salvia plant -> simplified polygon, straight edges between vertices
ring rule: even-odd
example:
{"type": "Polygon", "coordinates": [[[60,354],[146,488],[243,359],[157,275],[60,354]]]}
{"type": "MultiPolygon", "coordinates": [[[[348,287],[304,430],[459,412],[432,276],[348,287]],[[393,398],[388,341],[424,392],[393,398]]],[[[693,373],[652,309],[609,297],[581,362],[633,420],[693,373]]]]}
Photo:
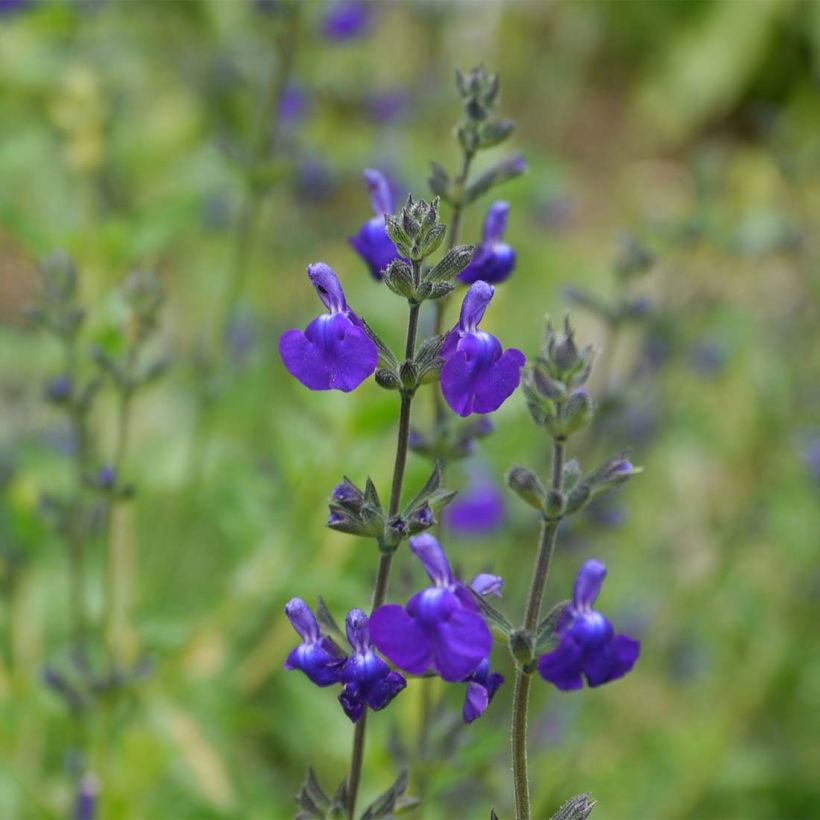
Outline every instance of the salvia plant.
{"type": "Polygon", "coordinates": [[[87,820],[95,815],[99,784],[93,768],[104,752],[93,750],[94,724],[100,712],[113,709],[130,686],[150,673],[149,659],[122,657],[117,647],[115,618],[119,607],[116,565],[117,536],[113,521],[119,506],[134,497],[135,488],[126,477],[126,462],[131,430],[132,407],[137,395],[163,375],[167,362],[148,351],[155,335],[163,299],[159,279],[152,271],[135,271],[124,279],[119,294],[124,316],[116,334],[104,346],[89,346],[85,339],[86,311],[80,300],[79,278],[73,260],[57,252],[41,265],[41,291],[38,305],[30,312],[32,320],[57,341],[62,350],[62,367],[45,384],[45,399],[65,418],[70,434],[69,454],[72,477],[67,487],[44,494],[41,507],[66,549],[70,638],[68,651],[43,670],[44,684],[65,704],[74,730],[67,758],[74,793],[73,816],[87,820]],[[112,418],[101,418],[111,404],[101,408],[99,398],[107,391],[114,394],[112,418]],[[105,429],[113,429],[113,442],[108,442],[101,433],[105,429]],[[93,612],[93,601],[101,599],[103,604],[93,612]],[[96,582],[100,586],[99,595],[91,586],[96,582]]]}
{"type": "MultiPolygon", "coordinates": [[[[301,671],[315,686],[335,689],[341,708],[354,725],[350,769],[335,791],[323,789],[311,767],[297,797],[300,818],[392,816],[418,801],[407,796],[407,771],[358,816],[357,809],[369,713],[385,709],[415,680],[424,686],[433,676],[464,689],[462,720],[470,725],[486,711],[505,677],[489,664],[494,644],[507,646],[513,667],[512,766],[516,818],[531,817],[527,752],[527,722],[532,681],[538,679],[563,691],[599,686],[624,676],[639,658],[639,642],[616,632],[607,617],[595,608],[607,568],[592,557],[580,564],[571,597],[543,616],[541,608],[561,521],[639,472],[623,454],[586,473],[567,454],[568,441],[590,423],[596,407],[586,387],[592,365],[593,349],[578,346],[568,318],[559,328],[548,323],[543,343],[530,360],[481,327],[497,286],[512,274],[517,253],[503,240],[510,207],[500,200],[489,205],[479,243],[458,244],[463,209],[503,182],[524,172],[521,157],[506,158],[471,176],[476,155],[508,138],[514,125],[496,114],[500,91],[498,78],[481,67],[456,77],[464,114],[455,131],[463,155],[460,170],[453,176],[436,163],[429,181],[436,198],[430,201],[411,197],[395,212],[385,177],[372,169],[364,172],[375,213],[350,240],[375,280],[408,304],[404,350],[398,355],[348,303],[339,277],[325,262],[309,264],[306,272],[324,310],[303,329],[290,329],[280,337],[279,350],[287,371],[308,389],[352,392],[372,376],[377,386],[398,394],[398,420],[393,475],[389,491],[380,493],[374,481],[343,477],[330,493],[328,528],[373,540],[377,548],[376,580],[369,612],[357,606],[348,612],[342,630],[319,596],[315,612],[302,597],[293,597],[284,610],[300,639],[285,661],[285,669],[301,671]],[[453,569],[436,524],[456,493],[446,485],[446,465],[473,452],[476,440],[492,432],[490,417],[521,386],[533,421],[552,447],[552,473],[545,479],[520,464],[509,469],[507,485],[539,513],[542,523],[527,600],[515,622],[492,601],[501,595],[503,578],[488,572],[462,576],[453,569]],[[389,600],[392,563],[409,553],[429,578],[407,601],[389,600]],[[410,448],[434,462],[425,484],[404,493],[405,468],[410,448]],[[411,430],[411,413],[422,390],[432,392],[433,422],[429,431],[411,430]],[[433,334],[420,334],[425,303],[431,303],[433,334]],[[448,301],[460,303],[457,317],[447,320],[448,301]],[[449,208],[449,227],[440,218],[442,200],[449,208]]],[[[594,804],[586,794],[570,799],[554,816],[566,820],[588,817],[594,804]]]]}

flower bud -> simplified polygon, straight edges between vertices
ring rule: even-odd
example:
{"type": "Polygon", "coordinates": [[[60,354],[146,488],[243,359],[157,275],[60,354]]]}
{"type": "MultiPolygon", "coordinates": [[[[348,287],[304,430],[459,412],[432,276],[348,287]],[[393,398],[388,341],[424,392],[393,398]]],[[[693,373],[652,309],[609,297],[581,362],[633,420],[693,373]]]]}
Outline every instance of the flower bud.
{"type": "Polygon", "coordinates": [[[550,489],[547,494],[544,509],[545,518],[559,518],[563,513],[565,505],[565,499],[563,494],[555,490],[550,489]]]}
{"type": "Polygon", "coordinates": [[[402,259],[394,259],[388,266],[383,275],[383,280],[388,287],[395,293],[408,299],[414,299],[416,290],[412,268],[402,259]]]}
{"type": "Polygon", "coordinates": [[[570,397],[565,406],[563,415],[564,427],[564,433],[568,435],[584,428],[592,420],[594,413],[594,404],[586,390],[581,389],[574,392],[570,397]]]}
{"type": "Polygon", "coordinates": [[[375,371],[375,380],[380,387],[390,390],[397,390],[401,388],[401,381],[395,372],[386,368],[380,368],[375,371]]]}
{"type": "Polygon", "coordinates": [[[534,641],[531,633],[525,629],[516,629],[510,634],[509,641],[510,650],[514,658],[522,667],[526,668],[533,660],[534,641]]]}
{"type": "Polygon", "coordinates": [[[419,370],[414,361],[407,360],[400,365],[399,372],[400,381],[403,389],[412,392],[418,387],[419,381],[419,370]]]}
{"type": "Polygon", "coordinates": [[[507,473],[507,482],[509,487],[523,500],[531,506],[543,512],[545,511],[546,497],[546,492],[543,485],[537,475],[523,466],[516,465],[507,473]]]}
{"type": "Polygon", "coordinates": [[[414,535],[427,529],[434,525],[436,520],[432,509],[429,504],[425,504],[413,511],[410,515],[407,522],[409,533],[414,535]]]}

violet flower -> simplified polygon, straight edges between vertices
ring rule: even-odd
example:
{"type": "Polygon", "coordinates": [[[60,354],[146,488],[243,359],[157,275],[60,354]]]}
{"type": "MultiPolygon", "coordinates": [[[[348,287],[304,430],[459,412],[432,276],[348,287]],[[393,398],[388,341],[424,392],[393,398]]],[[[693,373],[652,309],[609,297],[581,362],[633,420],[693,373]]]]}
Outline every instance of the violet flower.
{"type": "Polygon", "coordinates": [[[294,597],[285,605],[285,613],[296,631],[303,641],[289,653],[284,665],[285,670],[299,669],[315,684],[322,688],[340,682],[340,672],[345,660],[345,656],[339,647],[328,637],[321,635],[318,622],[307,604],[300,598],[294,597]]]}
{"type": "Polygon", "coordinates": [[[327,40],[339,42],[355,39],[368,33],[373,24],[373,17],[374,5],[364,0],[335,0],[329,7],[323,22],[322,31],[327,40]]]}
{"type": "Polygon", "coordinates": [[[390,670],[389,666],[374,652],[371,642],[367,615],[360,609],[352,609],[346,618],[346,631],[353,653],[344,663],[339,678],[344,685],[339,700],[347,716],[355,723],[359,720],[367,706],[377,711],[388,705],[396,695],[406,687],[406,680],[400,673],[390,670]]]}
{"type": "Polygon", "coordinates": [[[494,294],[494,287],[481,280],[472,284],[464,297],[459,322],[447,335],[440,354],[444,362],[440,377],[442,393],[450,407],[459,415],[465,417],[473,413],[489,413],[497,410],[518,386],[522,368],[526,360],[523,352],[512,348],[505,351],[496,337],[477,328],[494,294]]]}
{"type": "Polygon", "coordinates": [[[506,229],[510,206],[506,201],[495,201],[488,210],[483,227],[483,240],[477,248],[471,261],[458,275],[459,280],[468,284],[481,280],[490,283],[497,283],[506,280],[514,269],[516,261],[516,253],[511,246],[502,241],[506,229]]]}
{"type": "Polygon", "coordinates": [[[492,636],[480,613],[470,590],[454,576],[442,547],[432,535],[426,533],[409,539],[411,549],[421,561],[434,584],[413,595],[404,608],[397,604],[382,605],[371,615],[370,630],[376,648],[397,666],[412,674],[420,675],[430,671],[451,682],[464,681],[491,652],[492,636]]]}
{"type": "Polygon", "coordinates": [[[542,677],[564,691],[583,688],[583,675],[592,688],[624,676],[634,665],[640,653],[640,642],[625,635],[615,635],[611,624],[604,615],[592,608],[602,586],[606,573],[605,564],[595,560],[587,560],[580,569],[575,583],[573,599],[561,615],[558,626],[559,643],[556,649],[542,656],[537,663],[542,677]]]}
{"type": "Polygon", "coordinates": [[[349,238],[349,243],[367,264],[372,274],[377,280],[381,280],[383,270],[395,259],[401,258],[387,232],[384,216],[393,212],[393,201],[388,182],[385,176],[377,170],[368,169],[363,172],[368,187],[375,216],[362,225],[357,234],[349,238]]]}
{"type": "Polygon", "coordinates": [[[287,331],[279,338],[279,352],[287,370],[310,390],[338,389],[344,392],[352,391],[375,371],[378,358],[377,346],[365,331],[362,321],[347,305],[342,287],[334,271],[325,263],[315,263],[307,267],[307,274],[328,312],[314,319],[304,331],[293,329],[287,331]]]}
{"type": "Polygon", "coordinates": [[[471,480],[468,485],[444,510],[444,520],[449,530],[461,536],[475,536],[496,530],[503,522],[505,517],[505,506],[503,496],[498,486],[484,474],[471,480]]]}
{"type": "Polygon", "coordinates": [[[504,677],[498,673],[491,673],[489,660],[485,658],[474,672],[464,680],[468,683],[462,713],[464,722],[470,724],[484,713],[496,692],[504,682],[504,677]]]}

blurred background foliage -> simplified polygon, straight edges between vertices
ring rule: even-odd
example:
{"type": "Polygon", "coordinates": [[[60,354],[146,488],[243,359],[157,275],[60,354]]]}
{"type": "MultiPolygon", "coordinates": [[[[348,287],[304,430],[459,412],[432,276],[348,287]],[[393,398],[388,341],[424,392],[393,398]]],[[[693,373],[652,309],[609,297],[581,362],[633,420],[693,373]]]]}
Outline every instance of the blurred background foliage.
{"type": "MultiPolygon", "coordinates": [[[[340,4],[196,0],[177,3],[4,0],[0,13],[0,817],[64,817],[73,799],[71,717],[43,680],[45,666],[65,662],[69,638],[66,548],[44,518],[42,498],[67,483],[72,442],[62,416],[43,400],[44,384],[62,368],[59,346],[23,319],[38,297],[37,262],[58,247],[75,259],[87,317],[81,347],[116,351],[123,312],[115,287],[134,268],[156,269],[167,292],[153,354],[171,358],[167,375],[136,398],[124,471],[137,492],[114,516],[117,653],[125,662],[151,657],[154,673],[92,712],[87,748],[105,817],[287,817],[308,760],[331,789],[345,774],[352,731],[334,696],[281,667],[295,637],[281,610],[288,597],[322,595],[338,618],[368,600],[376,558],[371,544],[324,529],[324,500],[342,474],[388,482],[397,401],[370,383],[351,395],[310,393],[288,377],[275,351],[277,334],[314,316],[317,304],[303,274],[306,263],[323,259],[339,270],[350,301],[394,345],[403,333],[403,305],[374,283],[346,240],[370,214],[361,169],[382,168],[402,190],[425,196],[428,162],[456,166],[454,69],[482,62],[503,77],[503,111],[519,123],[514,140],[530,170],[500,192],[512,205],[507,240],[518,250],[518,270],[499,290],[486,325],[509,345],[535,352],[545,312],[560,317],[582,288],[602,300],[640,299],[638,317],[614,324],[576,306],[579,337],[602,348],[593,388],[604,409],[578,453],[586,467],[627,445],[646,474],[564,533],[547,599],[564,599],[581,560],[594,555],[610,565],[604,611],[643,642],[642,659],[628,679],[600,690],[563,694],[539,685],[533,704],[531,767],[537,816],[546,816],[571,795],[591,790],[598,818],[783,818],[820,816],[820,654],[818,650],[820,442],[817,232],[820,203],[820,3],[797,0],[569,3],[382,2],[364,6],[364,24],[340,37],[328,22],[340,4]],[[612,272],[623,232],[636,234],[658,259],[651,271],[627,283],[612,272]]],[[[511,812],[508,739],[509,685],[477,724],[460,728],[461,686],[443,691],[433,739],[447,763],[415,763],[428,796],[419,817],[480,817],[511,812]]],[[[449,538],[451,556],[468,573],[491,567],[505,575],[507,612],[520,612],[538,525],[506,492],[506,524],[489,534],[449,538]]],[[[414,684],[370,725],[363,799],[387,787],[416,743],[421,695],[414,684]]],[[[481,469],[497,480],[513,461],[544,467],[548,452],[518,395],[497,413],[497,431],[450,479],[459,488],[481,469]]],[[[115,447],[114,395],[104,388],[91,418],[103,463],[115,447]]],[[[404,553],[393,580],[394,601],[418,585],[421,572],[404,553]]],[[[102,607],[103,561],[97,540],[91,544],[92,614],[102,607]]],[[[484,207],[466,213],[463,238],[477,240],[484,207]]],[[[408,487],[422,480],[427,464],[411,456],[408,487]]],[[[511,677],[505,651],[495,663],[511,677]]]]}

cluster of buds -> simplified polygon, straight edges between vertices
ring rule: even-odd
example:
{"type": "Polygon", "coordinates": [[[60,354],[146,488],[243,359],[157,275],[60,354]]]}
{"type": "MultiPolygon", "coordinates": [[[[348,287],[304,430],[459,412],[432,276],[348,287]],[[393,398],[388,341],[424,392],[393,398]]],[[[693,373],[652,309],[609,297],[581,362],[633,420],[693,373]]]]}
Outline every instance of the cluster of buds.
{"type": "Polygon", "coordinates": [[[412,195],[408,195],[407,202],[398,214],[385,216],[386,229],[397,250],[401,255],[414,262],[420,262],[435,252],[443,241],[446,231],[446,225],[439,220],[439,205],[440,201],[438,197],[429,202],[422,200],[414,200],[412,195]]]}
{"type": "Polygon", "coordinates": [[[29,317],[55,335],[67,341],[71,341],[78,335],[84,319],[84,312],[77,302],[78,292],[78,275],[72,259],[62,252],[54,252],[42,262],[40,267],[41,283],[41,293],[38,306],[29,311],[29,317]]]}
{"type": "Polygon", "coordinates": [[[530,412],[536,424],[545,428],[555,440],[564,441],[570,435],[582,429],[591,421],[594,414],[594,404],[584,386],[589,376],[593,354],[592,346],[588,346],[579,350],[574,339],[574,331],[567,316],[564,323],[563,332],[557,332],[549,321],[539,357],[524,371],[523,388],[530,412]]]}
{"type": "MultiPolygon", "coordinates": [[[[418,305],[426,300],[437,299],[447,295],[456,288],[455,279],[471,262],[476,247],[472,245],[458,245],[449,250],[439,262],[416,275],[411,265],[399,257],[391,262],[384,273],[384,281],[392,291],[406,298],[411,305],[418,305]]],[[[438,200],[434,200],[437,208],[438,200]]]]}
{"type": "Polygon", "coordinates": [[[347,477],[334,488],[329,503],[328,527],[344,533],[375,538],[384,552],[393,552],[404,538],[421,533],[437,524],[437,513],[454,498],[456,493],[442,487],[442,474],[440,466],[437,462],[432,473],[417,495],[409,502],[401,513],[390,517],[384,509],[372,480],[368,477],[363,491],[347,477]]]}

